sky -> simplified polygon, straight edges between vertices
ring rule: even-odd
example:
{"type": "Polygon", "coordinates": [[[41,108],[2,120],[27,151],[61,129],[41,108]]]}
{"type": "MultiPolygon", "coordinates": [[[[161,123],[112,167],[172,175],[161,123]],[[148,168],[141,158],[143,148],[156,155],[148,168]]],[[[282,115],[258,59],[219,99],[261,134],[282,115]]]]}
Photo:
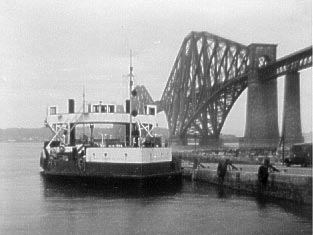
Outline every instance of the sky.
{"type": "MultiPolygon", "coordinates": [[[[78,110],[82,102],[82,97],[84,86],[86,91],[86,100],[93,102],[103,101],[120,104],[127,97],[130,48],[133,52],[133,61],[135,80],[135,85],[145,85],[154,100],[160,99],[177,55],[183,40],[191,31],[206,31],[245,45],[252,43],[270,43],[277,44],[277,59],[283,56],[312,45],[312,0],[213,0],[199,0],[133,1],[84,0],[78,1],[56,0],[52,1],[36,0],[1,0],[0,7],[0,109],[0,128],[21,127],[42,127],[48,105],[57,105],[60,111],[66,111],[67,99],[75,98],[78,110]]],[[[312,131],[312,69],[301,72],[300,86],[301,92],[301,119],[303,132],[312,131]]],[[[235,104],[226,120],[222,133],[242,136],[244,132],[247,92],[245,91],[235,104]]],[[[282,111],[284,78],[280,77],[278,81],[279,122],[281,122],[282,111]]]]}

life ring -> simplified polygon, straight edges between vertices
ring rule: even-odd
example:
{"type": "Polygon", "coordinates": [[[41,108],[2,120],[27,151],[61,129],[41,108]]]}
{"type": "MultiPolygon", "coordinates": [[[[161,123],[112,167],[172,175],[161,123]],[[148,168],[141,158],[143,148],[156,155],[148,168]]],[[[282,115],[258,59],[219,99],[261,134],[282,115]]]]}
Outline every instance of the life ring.
{"type": "Polygon", "coordinates": [[[83,157],[79,157],[81,158],[78,158],[78,167],[81,172],[85,172],[85,168],[87,167],[85,167],[86,163],[85,159],[83,157]]]}

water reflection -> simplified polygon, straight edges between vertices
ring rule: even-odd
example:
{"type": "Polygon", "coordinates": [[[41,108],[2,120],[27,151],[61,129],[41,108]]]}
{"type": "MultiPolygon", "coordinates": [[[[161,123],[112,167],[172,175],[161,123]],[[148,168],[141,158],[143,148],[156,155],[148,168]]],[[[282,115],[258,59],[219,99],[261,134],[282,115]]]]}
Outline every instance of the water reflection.
{"type": "Polygon", "coordinates": [[[218,198],[226,198],[227,196],[226,191],[225,193],[225,188],[222,186],[220,185],[216,187],[217,194],[218,198]]]}
{"type": "Polygon", "coordinates": [[[48,180],[39,175],[38,156],[42,145],[1,144],[2,149],[0,169],[2,180],[0,187],[0,210],[2,216],[0,220],[0,234],[256,234],[312,234],[312,206],[295,204],[280,200],[275,200],[218,187],[202,182],[194,182],[187,180],[183,180],[182,184],[152,184],[144,186],[128,182],[83,182],[79,180],[48,180]]]}
{"type": "Polygon", "coordinates": [[[312,220],[312,207],[309,205],[302,205],[278,199],[265,197],[261,194],[253,194],[209,184],[201,182],[192,182],[184,180],[184,181],[180,183],[168,181],[162,182],[151,182],[142,184],[137,181],[123,181],[117,180],[113,181],[72,179],[58,178],[47,178],[40,174],[40,179],[42,187],[43,196],[46,198],[50,198],[54,197],[59,198],[91,198],[114,199],[122,198],[124,199],[149,198],[150,201],[159,200],[163,197],[168,197],[185,194],[203,195],[223,201],[231,200],[235,198],[242,200],[254,201],[257,207],[260,212],[277,207],[281,208],[288,213],[292,213],[298,217],[301,217],[312,220]]]}
{"type": "Polygon", "coordinates": [[[279,199],[267,197],[261,194],[256,194],[255,197],[256,204],[259,210],[261,211],[270,210],[274,206],[272,205],[277,206],[284,210],[286,213],[290,213],[300,218],[304,218],[310,220],[312,220],[312,206],[310,205],[306,205],[279,199]]]}
{"type": "Polygon", "coordinates": [[[104,181],[100,179],[89,179],[73,178],[69,179],[52,177],[54,178],[48,178],[42,175],[41,176],[41,185],[42,183],[44,197],[49,198],[49,197],[86,198],[90,197],[105,198],[109,199],[114,198],[145,198],[169,196],[174,195],[181,191],[182,187],[181,183],[166,181],[161,183],[156,181],[142,183],[142,182],[126,180],[116,180],[104,181]]]}

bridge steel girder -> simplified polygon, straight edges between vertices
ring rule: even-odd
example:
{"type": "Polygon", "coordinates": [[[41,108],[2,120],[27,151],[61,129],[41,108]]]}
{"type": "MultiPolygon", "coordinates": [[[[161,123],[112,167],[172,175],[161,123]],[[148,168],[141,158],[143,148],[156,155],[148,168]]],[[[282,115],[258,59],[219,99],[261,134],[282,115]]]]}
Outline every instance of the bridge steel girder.
{"type": "Polygon", "coordinates": [[[206,32],[191,32],[183,41],[171,72],[160,102],[161,109],[164,110],[167,116],[171,136],[183,138],[187,136],[199,136],[204,140],[210,138],[217,139],[219,136],[226,118],[231,108],[244,89],[248,86],[246,77],[249,63],[247,47],[243,45],[206,32]]]}
{"type": "Polygon", "coordinates": [[[267,81],[271,79],[275,79],[279,76],[287,75],[307,68],[312,66],[312,46],[310,46],[294,53],[286,56],[266,65],[267,66],[260,66],[259,71],[258,69],[260,80],[263,81],[267,81]]]}
{"type": "MultiPolygon", "coordinates": [[[[224,115],[219,117],[220,119],[219,125],[217,130],[219,134],[221,131],[227,116],[234,104],[241,94],[248,86],[248,82],[247,75],[243,75],[228,81],[224,84],[218,89],[216,89],[205,101],[204,99],[200,105],[199,103],[197,110],[193,114],[187,121],[185,124],[185,129],[183,129],[182,133],[188,133],[189,135],[188,129],[190,126],[198,129],[202,127],[199,125],[200,119],[199,121],[199,116],[206,108],[215,104],[216,103],[223,103],[224,112],[219,113],[220,115],[224,115]]],[[[220,136],[216,136],[212,135],[210,137],[215,139],[220,136]]],[[[211,129],[209,130],[211,134],[212,133],[211,129]]]]}

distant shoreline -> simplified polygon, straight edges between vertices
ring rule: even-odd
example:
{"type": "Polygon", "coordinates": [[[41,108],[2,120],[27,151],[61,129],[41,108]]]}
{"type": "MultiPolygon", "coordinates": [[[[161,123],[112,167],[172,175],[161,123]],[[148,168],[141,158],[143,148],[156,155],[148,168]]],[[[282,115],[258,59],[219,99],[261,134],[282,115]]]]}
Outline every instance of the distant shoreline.
{"type": "Polygon", "coordinates": [[[7,144],[13,143],[11,144],[20,143],[27,143],[32,144],[30,143],[40,144],[44,142],[42,141],[43,142],[37,141],[0,141],[0,143],[9,143],[7,144]]]}

